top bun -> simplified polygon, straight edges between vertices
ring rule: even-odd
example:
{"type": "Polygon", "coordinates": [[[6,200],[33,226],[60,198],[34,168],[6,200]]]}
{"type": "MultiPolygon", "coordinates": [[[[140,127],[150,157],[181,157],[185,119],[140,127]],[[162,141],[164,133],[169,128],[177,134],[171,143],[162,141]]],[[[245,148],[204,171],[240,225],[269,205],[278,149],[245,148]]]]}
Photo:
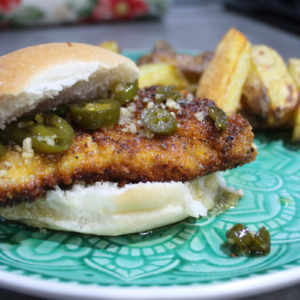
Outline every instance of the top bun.
{"type": "Polygon", "coordinates": [[[86,97],[93,98],[105,95],[111,84],[118,82],[123,82],[128,83],[133,81],[138,78],[139,71],[134,62],[123,56],[97,46],[74,43],[53,43],[24,48],[0,57],[0,129],[5,128],[5,124],[7,124],[26,113],[33,111],[44,111],[61,103],[73,102],[86,97]]]}

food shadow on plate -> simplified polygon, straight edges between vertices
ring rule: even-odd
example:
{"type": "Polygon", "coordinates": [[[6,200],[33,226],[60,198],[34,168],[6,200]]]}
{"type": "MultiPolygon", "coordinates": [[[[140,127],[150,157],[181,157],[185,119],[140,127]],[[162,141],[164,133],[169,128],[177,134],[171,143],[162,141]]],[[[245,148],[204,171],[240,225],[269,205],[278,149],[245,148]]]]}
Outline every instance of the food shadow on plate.
{"type": "MultiPolygon", "coordinates": [[[[182,221],[169,225],[146,231],[118,236],[100,236],[89,234],[84,234],[76,232],[71,232],[48,229],[30,227],[16,221],[10,221],[0,216],[0,232],[6,233],[2,241],[11,245],[18,244],[22,244],[25,240],[33,239],[37,242],[45,242],[50,241],[64,245],[69,248],[76,247],[88,247],[95,250],[104,250],[108,248],[108,244],[114,244],[115,247],[122,247],[127,246],[142,247],[146,244],[158,244],[163,241],[167,240],[184,230],[186,221],[191,226],[202,218],[197,219],[190,217],[182,221]],[[78,240],[82,240],[79,246],[78,240]]],[[[198,226],[194,228],[198,230],[198,226]]],[[[1,233],[0,235],[0,243],[1,241],[1,233]]]]}
{"type": "Polygon", "coordinates": [[[268,141],[269,142],[282,140],[283,147],[287,149],[288,150],[296,152],[300,150],[300,141],[295,143],[296,142],[292,142],[291,137],[291,130],[277,129],[276,131],[258,130],[254,130],[255,137],[263,136],[267,137],[268,141]]]}

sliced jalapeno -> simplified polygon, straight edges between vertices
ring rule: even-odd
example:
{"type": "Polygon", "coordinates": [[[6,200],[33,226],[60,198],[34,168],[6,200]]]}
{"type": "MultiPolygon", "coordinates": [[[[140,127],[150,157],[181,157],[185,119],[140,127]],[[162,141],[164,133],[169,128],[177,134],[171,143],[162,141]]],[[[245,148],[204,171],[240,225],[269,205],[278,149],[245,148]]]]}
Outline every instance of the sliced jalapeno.
{"type": "Polygon", "coordinates": [[[52,153],[62,152],[68,149],[71,145],[74,138],[74,132],[71,126],[63,119],[55,115],[51,114],[48,114],[37,117],[27,118],[23,118],[7,126],[7,130],[11,131],[8,138],[17,144],[22,145],[24,139],[30,137],[32,140],[32,147],[36,152],[45,154],[52,153]],[[43,119],[44,124],[41,123],[43,119]],[[39,123],[35,122],[38,120],[39,123]]]}
{"type": "Polygon", "coordinates": [[[0,159],[5,156],[6,152],[7,152],[7,148],[1,144],[0,145],[0,159]]]}
{"type": "Polygon", "coordinates": [[[111,89],[113,94],[113,98],[120,102],[121,104],[122,105],[132,100],[137,93],[138,87],[138,80],[136,80],[132,83],[127,84],[125,83],[118,83],[114,85],[111,89]]]}
{"type": "Polygon", "coordinates": [[[270,246],[271,244],[270,239],[270,235],[269,233],[264,226],[262,227],[261,227],[254,237],[254,239],[253,243],[250,247],[250,251],[253,253],[258,254],[268,254],[270,251],[270,246]]]}
{"type": "Polygon", "coordinates": [[[228,241],[228,243],[232,245],[236,245],[243,253],[248,254],[250,253],[249,247],[253,244],[253,237],[250,232],[248,228],[247,228],[242,224],[238,223],[226,232],[226,237],[228,241]]]}
{"type": "Polygon", "coordinates": [[[175,117],[168,111],[164,109],[160,108],[153,108],[151,109],[145,109],[141,115],[141,119],[145,127],[149,129],[151,131],[157,134],[162,135],[171,135],[176,133],[177,131],[177,123],[175,117]]]}
{"type": "Polygon", "coordinates": [[[4,130],[0,130],[0,143],[5,144],[7,144],[10,138],[12,131],[12,126],[11,126],[12,124],[8,125],[7,124],[4,130]]]}
{"type": "Polygon", "coordinates": [[[59,104],[59,105],[53,108],[48,110],[46,113],[49,114],[54,114],[61,117],[65,117],[66,115],[69,111],[69,106],[64,104],[59,104]]]}
{"type": "Polygon", "coordinates": [[[219,131],[225,130],[227,121],[227,116],[225,112],[220,108],[216,106],[211,106],[213,107],[208,107],[209,114],[210,116],[215,122],[216,129],[219,131]]]}
{"type": "Polygon", "coordinates": [[[156,91],[155,100],[159,102],[167,100],[169,98],[171,98],[175,100],[178,100],[183,98],[183,95],[178,92],[176,86],[172,85],[168,85],[170,86],[161,86],[157,87],[156,91]]]}
{"type": "Polygon", "coordinates": [[[88,102],[83,102],[70,105],[70,111],[71,117],[73,122],[77,124],[84,129],[95,129],[114,125],[118,123],[120,115],[120,107],[121,105],[119,101],[111,99],[105,99],[97,101],[86,103],[88,102]]]}

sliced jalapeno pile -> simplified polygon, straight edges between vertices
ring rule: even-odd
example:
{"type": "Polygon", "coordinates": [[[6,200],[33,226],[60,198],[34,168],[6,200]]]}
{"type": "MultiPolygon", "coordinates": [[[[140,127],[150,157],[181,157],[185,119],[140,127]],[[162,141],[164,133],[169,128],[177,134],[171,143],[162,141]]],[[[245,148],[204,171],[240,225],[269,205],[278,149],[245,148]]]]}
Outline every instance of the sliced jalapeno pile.
{"type": "Polygon", "coordinates": [[[71,117],[74,123],[78,124],[81,128],[90,130],[114,125],[118,123],[120,115],[120,107],[121,105],[119,101],[111,99],[104,99],[98,101],[92,102],[86,103],[88,102],[83,102],[70,105],[70,111],[71,117]]]}
{"type": "Polygon", "coordinates": [[[1,144],[0,145],[0,159],[5,156],[6,152],[7,152],[7,148],[1,144]]]}
{"type": "Polygon", "coordinates": [[[170,86],[161,86],[157,87],[156,91],[156,95],[155,97],[156,101],[164,101],[168,99],[169,98],[171,98],[175,100],[178,100],[183,98],[183,95],[179,93],[176,89],[176,86],[172,85],[168,85],[170,86]]]}
{"type": "Polygon", "coordinates": [[[0,139],[6,141],[10,140],[21,146],[23,142],[23,140],[29,137],[32,139],[32,147],[36,152],[45,154],[50,153],[55,153],[62,152],[69,149],[74,138],[74,132],[71,126],[63,119],[55,115],[51,114],[47,114],[47,115],[23,118],[11,124],[7,125],[5,130],[0,133],[0,139]]]}
{"type": "Polygon", "coordinates": [[[164,109],[160,108],[153,108],[151,109],[145,109],[141,115],[141,119],[145,127],[149,129],[151,131],[157,134],[162,135],[171,135],[176,133],[177,131],[177,123],[175,117],[168,111],[164,109]]]}
{"type": "Polygon", "coordinates": [[[225,130],[227,121],[227,116],[226,114],[221,108],[212,106],[213,107],[208,107],[209,114],[211,118],[215,121],[215,124],[216,128],[218,131],[225,130]]]}
{"type": "Polygon", "coordinates": [[[258,232],[254,236],[250,233],[249,229],[242,224],[238,223],[226,232],[226,236],[227,238],[228,244],[232,245],[235,249],[239,251],[244,255],[256,254],[260,255],[264,255],[270,253],[270,235],[264,226],[260,228],[258,232]]]}
{"type": "Polygon", "coordinates": [[[116,84],[111,88],[113,95],[112,97],[116,100],[120,102],[121,106],[122,105],[132,100],[137,93],[138,87],[138,80],[136,80],[132,83],[127,84],[125,83],[118,83],[116,84]]]}

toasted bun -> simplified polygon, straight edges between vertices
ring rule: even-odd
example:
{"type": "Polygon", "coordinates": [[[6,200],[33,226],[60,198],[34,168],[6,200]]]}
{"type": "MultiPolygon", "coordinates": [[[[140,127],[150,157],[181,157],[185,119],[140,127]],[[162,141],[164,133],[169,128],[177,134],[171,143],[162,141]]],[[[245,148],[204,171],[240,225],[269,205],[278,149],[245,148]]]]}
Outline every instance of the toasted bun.
{"type": "Polygon", "coordinates": [[[51,44],[46,44],[25,48],[0,57],[0,128],[3,129],[7,124],[24,114],[36,109],[43,111],[60,103],[73,102],[84,97],[92,98],[103,95],[108,89],[111,84],[115,82],[131,82],[137,79],[139,71],[135,64],[128,58],[99,47],[90,45],[73,43],[55,43],[51,44]]]}
{"type": "Polygon", "coordinates": [[[58,187],[53,191],[47,192],[47,199],[40,199],[33,203],[24,203],[11,207],[0,208],[0,215],[7,219],[20,221],[30,226],[100,235],[119,235],[143,231],[159,227],[179,221],[191,216],[195,217],[206,216],[208,211],[218,206],[223,207],[227,204],[223,202],[229,201],[224,196],[224,189],[231,194],[237,194],[240,198],[244,191],[226,187],[224,178],[218,172],[186,183],[178,182],[129,184],[119,189],[115,183],[99,182],[89,186],[75,185],[71,190],[63,191],[58,187]]]}

